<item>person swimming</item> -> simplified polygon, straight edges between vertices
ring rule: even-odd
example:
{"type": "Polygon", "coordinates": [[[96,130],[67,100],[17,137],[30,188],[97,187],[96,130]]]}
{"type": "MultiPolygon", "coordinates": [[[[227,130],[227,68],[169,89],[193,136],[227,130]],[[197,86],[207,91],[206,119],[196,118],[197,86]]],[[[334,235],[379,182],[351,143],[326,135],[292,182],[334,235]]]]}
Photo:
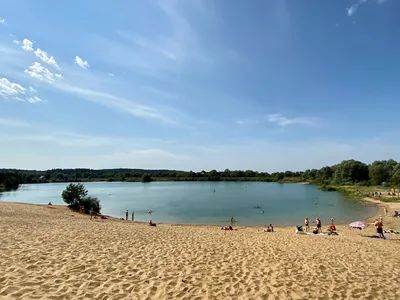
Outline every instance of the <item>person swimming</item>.
{"type": "Polygon", "coordinates": [[[264,214],[264,210],[261,210],[261,214],[264,214]]]}

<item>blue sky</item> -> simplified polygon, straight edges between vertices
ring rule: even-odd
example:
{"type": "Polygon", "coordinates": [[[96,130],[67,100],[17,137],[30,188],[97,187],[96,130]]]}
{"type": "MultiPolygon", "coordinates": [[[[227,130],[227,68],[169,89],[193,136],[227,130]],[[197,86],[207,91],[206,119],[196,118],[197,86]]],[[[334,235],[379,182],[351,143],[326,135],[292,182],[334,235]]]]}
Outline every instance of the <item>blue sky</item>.
{"type": "Polygon", "coordinates": [[[55,1],[2,0],[0,14],[0,166],[30,169],[81,167],[98,168],[130,167],[135,168],[162,168],[192,170],[250,169],[264,171],[299,170],[333,164],[352,157],[369,163],[377,159],[400,159],[399,131],[400,87],[400,35],[400,0],[362,0],[308,1],[286,0],[252,1],[163,0],[119,1],[55,1]]]}

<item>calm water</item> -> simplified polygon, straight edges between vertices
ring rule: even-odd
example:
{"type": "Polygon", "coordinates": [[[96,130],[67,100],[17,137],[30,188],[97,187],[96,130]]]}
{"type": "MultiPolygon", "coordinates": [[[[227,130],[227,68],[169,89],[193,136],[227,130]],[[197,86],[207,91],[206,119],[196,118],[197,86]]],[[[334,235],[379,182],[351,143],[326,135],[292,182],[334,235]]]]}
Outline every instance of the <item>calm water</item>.
{"type": "MultiPolygon", "coordinates": [[[[376,206],[365,206],[357,201],[347,199],[344,195],[334,192],[324,192],[317,190],[315,186],[306,185],[251,182],[157,182],[147,183],[100,182],[96,183],[84,183],[90,195],[98,197],[101,201],[103,214],[124,218],[126,210],[135,211],[135,220],[148,222],[151,218],[154,222],[226,225],[232,215],[237,221],[236,225],[263,225],[271,223],[275,225],[290,225],[301,224],[306,216],[313,220],[318,216],[324,225],[333,217],[337,223],[359,220],[374,215],[377,210],[376,206]],[[147,214],[150,209],[154,211],[152,215],[147,214]]],[[[23,185],[17,191],[0,193],[0,201],[22,202],[40,204],[46,204],[50,201],[54,204],[64,204],[60,196],[67,183],[53,183],[51,184],[41,184],[23,185]]]]}

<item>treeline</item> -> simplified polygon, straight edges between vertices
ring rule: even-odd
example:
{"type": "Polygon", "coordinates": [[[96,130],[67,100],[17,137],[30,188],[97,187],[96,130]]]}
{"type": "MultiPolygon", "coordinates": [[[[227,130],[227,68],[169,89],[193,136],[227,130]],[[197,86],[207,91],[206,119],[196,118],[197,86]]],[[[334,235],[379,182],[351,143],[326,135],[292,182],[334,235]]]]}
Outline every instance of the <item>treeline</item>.
{"type": "Polygon", "coordinates": [[[59,182],[115,181],[140,181],[144,182],[153,181],[254,181],[277,182],[308,182],[323,185],[379,185],[385,181],[387,185],[396,186],[400,186],[400,164],[394,160],[376,161],[369,165],[359,161],[353,160],[345,160],[338,164],[331,166],[327,166],[320,169],[311,169],[296,172],[290,171],[269,173],[249,170],[232,170],[216,171],[216,170],[196,172],[191,171],[163,170],[123,169],[104,169],[100,170],[86,169],[55,169],[44,171],[21,170],[7,169],[0,169],[0,186],[7,188],[16,188],[19,184],[34,183],[59,182]]]}

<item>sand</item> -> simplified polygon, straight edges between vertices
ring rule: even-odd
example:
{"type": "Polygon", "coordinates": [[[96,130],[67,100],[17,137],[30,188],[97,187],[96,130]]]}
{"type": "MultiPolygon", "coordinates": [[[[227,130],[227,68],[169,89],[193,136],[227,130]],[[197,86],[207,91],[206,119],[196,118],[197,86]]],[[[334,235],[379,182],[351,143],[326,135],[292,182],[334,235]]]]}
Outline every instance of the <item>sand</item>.
{"type": "MultiPolygon", "coordinates": [[[[400,260],[398,253],[400,246],[398,236],[392,235],[392,240],[371,239],[362,236],[376,233],[373,225],[362,231],[349,229],[345,226],[338,226],[339,236],[312,236],[295,234],[293,228],[277,228],[275,233],[263,233],[261,228],[240,228],[236,231],[221,231],[218,227],[163,225],[152,227],[142,223],[109,219],[103,222],[73,212],[62,206],[43,206],[0,202],[0,299],[7,299],[328,299],[400,299],[400,260]]],[[[398,229],[398,221],[393,218],[384,218],[384,222],[391,222],[391,227],[398,229]]]]}

